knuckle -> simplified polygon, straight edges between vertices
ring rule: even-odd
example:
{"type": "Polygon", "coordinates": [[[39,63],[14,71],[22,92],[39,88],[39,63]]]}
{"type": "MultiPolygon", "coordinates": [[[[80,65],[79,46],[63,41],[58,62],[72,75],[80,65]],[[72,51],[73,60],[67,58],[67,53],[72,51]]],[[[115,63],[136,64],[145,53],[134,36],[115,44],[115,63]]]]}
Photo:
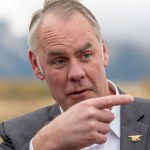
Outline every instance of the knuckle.
{"type": "Polygon", "coordinates": [[[85,111],[84,112],[87,118],[90,119],[92,118],[93,120],[96,116],[96,113],[95,108],[87,104],[83,104],[83,107],[85,107],[81,109],[85,111]]]}
{"type": "Polygon", "coordinates": [[[98,144],[104,144],[107,140],[107,139],[106,135],[101,135],[97,137],[95,142],[98,144]]]}
{"type": "Polygon", "coordinates": [[[88,111],[91,109],[91,105],[86,101],[84,101],[77,104],[80,105],[81,109],[84,110],[88,115],[88,111]]]}
{"type": "Polygon", "coordinates": [[[90,108],[89,107],[88,112],[89,117],[93,117],[91,118],[95,117],[95,109],[94,108],[90,108]]]}
{"type": "Polygon", "coordinates": [[[110,125],[108,124],[104,124],[102,129],[99,130],[99,133],[102,134],[107,134],[110,130],[110,125]]]}
{"type": "Polygon", "coordinates": [[[90,132],[88,135],[87,137],[86,135],[86,142],[89,143],[94,144],[96,140],[96,134],[94,132],[90,132]]]}
{"type": "Polygon", "coordinates": [[[96,123],[93,119],[92,121],[90,121],[88,125],[90,130],[95,130],[96,128],[96,123]]]}
{"type": "Polygon", "coordinates": [[[103,144],[107,141],[107,137],[105,136],[103,136],[103,139],[102,137],[99,144],[103,144]]]}
{"type": "Polygon", "coordinates": [[[104,132],[107,133],[110,131],[110,126],[111,125],[107,124],[106,123],[104,132]]]}

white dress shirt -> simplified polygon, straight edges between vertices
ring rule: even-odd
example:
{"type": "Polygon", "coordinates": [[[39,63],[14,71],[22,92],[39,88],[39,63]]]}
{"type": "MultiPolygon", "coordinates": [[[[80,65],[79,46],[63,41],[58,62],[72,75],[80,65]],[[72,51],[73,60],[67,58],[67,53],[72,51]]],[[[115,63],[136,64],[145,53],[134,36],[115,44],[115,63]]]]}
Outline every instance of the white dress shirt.
{"type": "MultiPolygon", "coordinates": [[[[110,129],[110,131],[107,135],[107,141],[103,144],[94,144],[88,147],[86,147],[80,150],[111,150],[109,149],[114,150],[120,150],[120,106],[113,106],[112,110],[111,110],[114,114],[115,118],[110,124],[111,131],[110,129]]],[[[109,80],[108,81],[110,90],[114,92],[117,95],[119,95],[119,92],[117,88],[114,83],[109,80]]],[[[30,146],[29,150],[34,150],[33,148],[32,141],[31,139],[30,146]]],[[[63,113],[63,111],[61,107],[60,108],[61,113],[63,113]]]]}
{"type": "MultiPolygon", "coordinates": [[[[112,110],[111,110],[114,114],[115,118],[110,124],[110,128],[111,128],[110,132],[107,135],[107,141],[103,144],[94,144],[89,147],[87,147],[80,150],[120,150],[120,106],[113,106],[112,110]]],[[[110,89],[117,95],[119,95],[119,92],[117,88],[114,83],[108,80],[109,86],[110,89]]]]}

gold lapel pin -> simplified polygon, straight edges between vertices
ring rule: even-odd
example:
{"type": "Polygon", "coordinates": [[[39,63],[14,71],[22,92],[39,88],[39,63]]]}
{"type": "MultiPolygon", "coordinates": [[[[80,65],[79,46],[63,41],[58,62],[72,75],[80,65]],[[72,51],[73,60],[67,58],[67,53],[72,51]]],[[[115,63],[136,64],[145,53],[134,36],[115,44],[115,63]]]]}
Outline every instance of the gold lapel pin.
{"type": "Polygon", "coordinates": [[[142,135],[130,135],[132,136],[128,136],[128,137],[132,142],[136,142],[141,140],[142,135]]]}

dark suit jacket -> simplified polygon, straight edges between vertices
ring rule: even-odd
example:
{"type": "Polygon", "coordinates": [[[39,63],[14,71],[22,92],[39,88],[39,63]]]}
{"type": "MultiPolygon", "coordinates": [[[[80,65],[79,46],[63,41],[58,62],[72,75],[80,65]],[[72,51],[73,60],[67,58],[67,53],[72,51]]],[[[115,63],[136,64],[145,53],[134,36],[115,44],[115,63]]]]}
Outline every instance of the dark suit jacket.
{"type": "MultiPolygon", "coordinates": [[[[60,111],[57,103],[52,106],[49,106],[36,111],[14,119],[4,122],[0,124],[0,135],[3,139],[4,140],[3,144],[0,144],[0,150],[28,150],[30,141],[32,138],[41,128],[60,114],[60,111]]],[[[121,150],[150,150],[150,133],[149,129],[150,125],[150,101],[137,98],[135,98],[135,102],[131,104],[123,106],[121,106],[121,150]],[[127,137],[131,135],[142,135],[141,140],[136,142],[133,142],[127,137]]]]}

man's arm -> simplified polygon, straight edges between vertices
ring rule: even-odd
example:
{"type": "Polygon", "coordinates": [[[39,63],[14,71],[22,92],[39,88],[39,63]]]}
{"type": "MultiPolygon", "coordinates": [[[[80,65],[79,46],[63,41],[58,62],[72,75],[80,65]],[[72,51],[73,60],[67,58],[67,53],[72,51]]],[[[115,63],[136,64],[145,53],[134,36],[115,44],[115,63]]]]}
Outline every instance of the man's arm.
{"type": "MultiPolygon", "coordinates": [[[[114,116],[112,112],[107,110],[109,108],[116,105],[120,105],[127,104],[133,102],[133,98],[130,96],[106,96],[108,97],[95,98],[83,101],[73,106],[65,112],[57,117],[47,125],[40,130],[33,138],[33,146],[34,150],[76,150],[81,148],[86,147],[95,143],[99,144],[103,143],[107,140],[106,133],[109,132],[110,127],[109,126],[110,122],[113,120],[114,116]]],[[[24,137],[19,137],[13,132],[16,130],[12,130],[14,135],[10,134],[11,130],[7,130],[6,131],[7,127],[5,127],[4,123],[0,123],[0,135],[3,139],[4,140],[2,144],[0,144],[0,150],[17,150],[17,149],[16,146],[13,141],[13,140],[18,143],[15,144],[22,144],[17,142],[19,141],[15,139],[13,139],[15,134],[18,139],[22,138],[24,137]],[[9,134],[13,137],[8,137],[10,136],[7,134],[9,134]]],[[[30,140],[25,143],[21,145],[23,146],[22,147],[18,149],[19,150],[29,150],[30,140]]],[[[23,130],[23,133],[30,132],[27,130],[23,130]]],[[[16,123],[12,125],[16,128],[16,123]]],[[[18,120],[20,121],[22,125],[22,121],[18,120]]],[[[33,115],[32,118],[34,119],[33,115]]],[[[20,128],[20,123],[19,126],[20,128]]],[[[10,129],[10,124],[9,127],[10,129]]]]}

